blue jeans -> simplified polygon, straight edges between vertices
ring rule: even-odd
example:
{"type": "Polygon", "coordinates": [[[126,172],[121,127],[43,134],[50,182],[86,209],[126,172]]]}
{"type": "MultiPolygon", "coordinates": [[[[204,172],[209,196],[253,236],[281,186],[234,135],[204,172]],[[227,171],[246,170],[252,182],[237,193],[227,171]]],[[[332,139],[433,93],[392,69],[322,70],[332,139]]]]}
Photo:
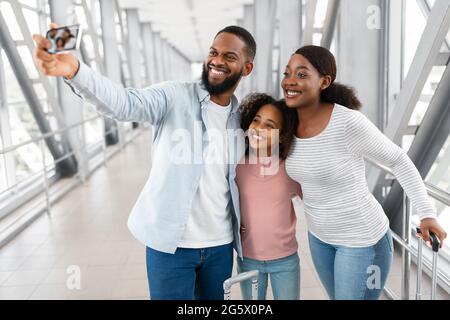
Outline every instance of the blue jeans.
{"type": "Polygon", "coordinates": [[[230,277],[232,273],[233,259],[233,247],[231,243],[227,245],[202,249],[190,249],[178,248],[174,254],[170,254],[157,251],[147,247],[146,252],[147,272],[151,300],[224,300],[223,282],[230,277]]]}
{"type": "Polygon", "coordinates": [[[309,234],[309,244],[313,262],[320,279],[331,300],[378,300],[386,282],[391,267],[393,255],[393,244],[391,232],[389,230],[384,237],[377,243],[373,246],[362,248],[352,248],[343,246],[333,245],[325,243],[310,233],[309,234]]]}
{"type": "MultiPolygon", "coordinates": [[[[273,296],[275,300],[299,300],[300,296],[300,260],[298,254],[296,253],[288,257],[280,259],[267,261],[263,261],[246,258],[242,260],[238,258],[237,267],[238,274],[239,273],[255,270],[259,270],[258,287],[258,300],[266,300],[268,281],[269,274],[272,288],[273,296]]],[[[251,300],[251,280],[241,283],[241,289],[243,300],[251,300]]]]}

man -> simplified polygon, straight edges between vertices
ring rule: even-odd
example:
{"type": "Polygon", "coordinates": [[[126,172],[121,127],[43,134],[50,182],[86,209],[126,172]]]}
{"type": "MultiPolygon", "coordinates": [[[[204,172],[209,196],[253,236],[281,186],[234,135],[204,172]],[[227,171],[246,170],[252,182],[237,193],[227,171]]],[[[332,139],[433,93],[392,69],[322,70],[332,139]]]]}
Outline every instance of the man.
{"type": "Polygon", "coordinates": [[[242,77],[248,76],[252,72],[256,46],[253,36],[245,29],[230,25],[217,33],[203,67],[202,81],[190,83],[178,82],[166,82],[143,89],[125,89],[96,73],[71,55],[50,55],[44,50],[50,46],[46,39],[38,35],[32,36],[37,45],[34,55],[39,69],[46,75],[63,77],[74,92],[96,106],[99,112],[120,121],[146,121],[154,125],[152,168],[149,179],[134,207],[128,221],[129,229],[136,238],[147,246],[147,271],[151,298],[180,300],[201,299],[223,300],[223,281],[231,276],[233,260],[233,245],[241,258],[240,217],[238,190],[234,180],[236,165],[245,150],[231,145],[230,134],[238,130],[240,117],[237,100],[233,95],[242,77]],[[214,156],[221,161],[206,161],[214,156]],[[180,148],[184,151],[180,159],[178,152],[180,148]]]}

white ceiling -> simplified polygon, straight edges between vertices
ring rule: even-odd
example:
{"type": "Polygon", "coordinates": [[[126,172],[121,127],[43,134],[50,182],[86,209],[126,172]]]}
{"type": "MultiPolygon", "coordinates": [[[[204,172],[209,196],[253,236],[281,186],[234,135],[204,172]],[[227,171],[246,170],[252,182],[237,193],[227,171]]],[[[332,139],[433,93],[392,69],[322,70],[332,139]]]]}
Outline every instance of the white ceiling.
{"type": "Polygon", "coordinates": [[[137,8],[139,13],[140,22],[152,22],[153,30],[161,32],[162,37],[177,48],[190,59],[193,61],[203,61],[215,35],[219,30],[228,25],[233,25],[237,24],[237,19],[243,18],[243,10],[244,4],[251,4],[254,0],[119,0],[119,5],[123,8],[137,8]]]}

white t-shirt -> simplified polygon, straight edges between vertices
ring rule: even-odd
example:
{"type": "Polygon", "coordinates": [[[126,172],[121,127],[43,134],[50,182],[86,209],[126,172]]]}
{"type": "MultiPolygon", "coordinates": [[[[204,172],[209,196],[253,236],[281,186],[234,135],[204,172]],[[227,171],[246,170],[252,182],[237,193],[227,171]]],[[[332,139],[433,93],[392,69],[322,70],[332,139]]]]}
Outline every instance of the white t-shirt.
{"type": "Polygon", "coordinates": [[[210,101],[206,107],[206,117],[205,121],[206,129],[205,135],[208,142],[208,147],[204,154],[204,170],[199,183],[199,187],[194,198],[191,211],[183,238],[177,247],[184,248],[191,248],[195,249],[213,247],[228,244],[233,241],[233,236],[231,214],[230,208],[231,202],[231,198],[228,181],[228,146],[226,126],[231,109],[231,104],[225,108],[210,101]]]}

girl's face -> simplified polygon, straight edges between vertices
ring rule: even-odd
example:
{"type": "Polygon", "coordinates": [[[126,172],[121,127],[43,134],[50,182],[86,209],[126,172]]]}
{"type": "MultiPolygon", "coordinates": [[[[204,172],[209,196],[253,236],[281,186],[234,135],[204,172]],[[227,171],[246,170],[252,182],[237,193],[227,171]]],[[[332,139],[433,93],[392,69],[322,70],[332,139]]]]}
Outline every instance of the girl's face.
{"type": "Polygon", "coordinates": [[[248,130],[250,148],[254,149],[258,154],[260,156],[271,156],[271,152],[277,147],[280,142],[280,134],[283,124],[283,114],[278,108],[269,104],[260,108],[249,127],[249,132],[248,130]]]}
{"type": "Polygon", "coordinates": [[[308,60],[303,56],[299,54],[294,54],[287,65],[281,85],[283,90],[287,106],[291,108],[298,108],[311,105],[319,102],[320,100],[321,91],[327,88],[330,84],[331,80],[331,76],[322,76],[308,60]]]}

